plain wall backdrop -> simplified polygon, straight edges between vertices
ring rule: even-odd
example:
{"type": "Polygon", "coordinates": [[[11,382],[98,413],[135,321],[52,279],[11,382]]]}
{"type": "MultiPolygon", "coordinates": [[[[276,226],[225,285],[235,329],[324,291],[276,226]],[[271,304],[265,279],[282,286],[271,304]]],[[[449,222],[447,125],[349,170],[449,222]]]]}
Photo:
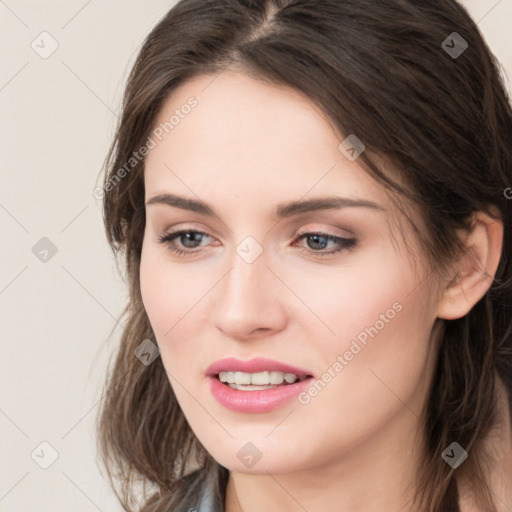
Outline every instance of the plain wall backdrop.
{"type": "MultiPolygon", "coordinates": [[[[0,320],[1,338],[0,385],[0,512],[116,511],[121,509],[96,466],[94,423],[108,355],[118,341],[122,329],[118,325],[110,342],[107,338],[124,304],[128,294],[105,239],[100,201],[93,196],[93,189],[100,184],[100,171],[116,125],[124,82],[142,41],[157,22],[175,2],[160,0],[145,2],[133,0],[54,0],[50,2],[0,0],[0,146],[1,150],[0,223],[0,320]]],[[[512,0],[467,0],[463,1],[512,80],[512,0]]]]}

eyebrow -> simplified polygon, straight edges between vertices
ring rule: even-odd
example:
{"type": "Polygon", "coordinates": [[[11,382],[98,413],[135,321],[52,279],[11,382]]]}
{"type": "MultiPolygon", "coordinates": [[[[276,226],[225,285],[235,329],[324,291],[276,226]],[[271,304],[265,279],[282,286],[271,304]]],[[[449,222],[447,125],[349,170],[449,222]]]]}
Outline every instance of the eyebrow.
{"type": "MultiPolygon", "coordinates": [[[[374,202],[366,200],[332,196],[312,199],[305,201],[300,200],[277,204],[273,211],[276,216],[280,218],[286,218],[305,213],[328,209],[339,209],[349,207],[358,207],[372,209],[385,212],[385,208],[374,202]]],[[[207,203],[197,200],[183,197],[168,193],[164,193],[153,197],[146,202],[146,206],[157,204],[161,204],[195,212],[207,216],[216,216],[215,212],[207,203]]]]}

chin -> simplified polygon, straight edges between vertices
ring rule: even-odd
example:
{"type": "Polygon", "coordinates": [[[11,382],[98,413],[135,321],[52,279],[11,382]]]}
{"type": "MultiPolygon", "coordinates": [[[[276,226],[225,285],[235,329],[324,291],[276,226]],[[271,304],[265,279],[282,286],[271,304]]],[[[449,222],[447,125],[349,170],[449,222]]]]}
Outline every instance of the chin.
{"type": "MultiPolygon", "coordinates": [[[[248,474],[284,474],[313,467],[316,461],[311,460],[311,464],[308,464],[309,456],[304,450],[298,451],[297,445],[305,443],[291,438],[284,439],[276,435],[272,440],[264,438],[268,434],[268,430],[261,436],[249,435],[237,436],[221,443],[211,440],[203,445],[215,460],[222,466],[233,472],[248,474]],[[300,452],[300,458],[296,457],[300,452]]],[[[311,454],[311,459],[316,457],[311,454]]]]}

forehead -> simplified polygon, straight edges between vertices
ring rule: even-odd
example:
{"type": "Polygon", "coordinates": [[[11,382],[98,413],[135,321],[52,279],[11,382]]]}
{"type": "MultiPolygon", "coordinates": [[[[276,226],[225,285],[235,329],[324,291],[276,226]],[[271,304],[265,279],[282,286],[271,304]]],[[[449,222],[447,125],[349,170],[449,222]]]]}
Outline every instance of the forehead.
{"type": "Polygon", "coordinates": [[[217,194],[219,201],[224,201],[222,190],[236,191],[239,196],[259,198],[259,203],[266,198],[275,202],[310,196],[336,193],[348,197],[360,197],[387,202],[385,191],[355,161],[351,161],[340,151],[339,146],[343,139],[327,116],[309,99],[296,90],[283,86],[271,85],[240,72],[227,70],[217,75],[200,75],[181,85],[167,98],[155,120],[152,134],[160,128],[160,138],[153,136],[156,145],[147,155],[145,169],[146,188],[149,194],[178,188],[185,192],[184,185],[193,191],[206,192],[213,203],[217,194]]]}

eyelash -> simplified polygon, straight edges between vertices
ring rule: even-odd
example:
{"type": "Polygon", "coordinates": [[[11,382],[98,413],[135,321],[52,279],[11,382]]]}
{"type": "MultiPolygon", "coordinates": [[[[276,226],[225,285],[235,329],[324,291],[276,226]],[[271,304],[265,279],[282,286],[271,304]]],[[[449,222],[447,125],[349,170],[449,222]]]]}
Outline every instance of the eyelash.
{"type": "MultiPolygon", "coordinates": [[[[304,248],[305,252],[309,255],[324,257],[336,254],[343,251],[347,251],[353,249],[356,245],[358,241],[354,238],[347,238],[339,237],[320,232],[306,232],[298,234],[295,241],[299,241],[305,238],[316,236],[322,237],[329,241],[337,242],[338,246],[342,247],[331,251],[322,251],[322,252],[304,248]]],[[[187,250],[176,248],[174,240],[182,235],[191,233],[209,236],[207,233],[191,229],[188,229],[164,234],[158,238],[159,242],[167,245],[170,250],[181,257],[193,256],[201,251],[191,249],[187,250]]]]}

